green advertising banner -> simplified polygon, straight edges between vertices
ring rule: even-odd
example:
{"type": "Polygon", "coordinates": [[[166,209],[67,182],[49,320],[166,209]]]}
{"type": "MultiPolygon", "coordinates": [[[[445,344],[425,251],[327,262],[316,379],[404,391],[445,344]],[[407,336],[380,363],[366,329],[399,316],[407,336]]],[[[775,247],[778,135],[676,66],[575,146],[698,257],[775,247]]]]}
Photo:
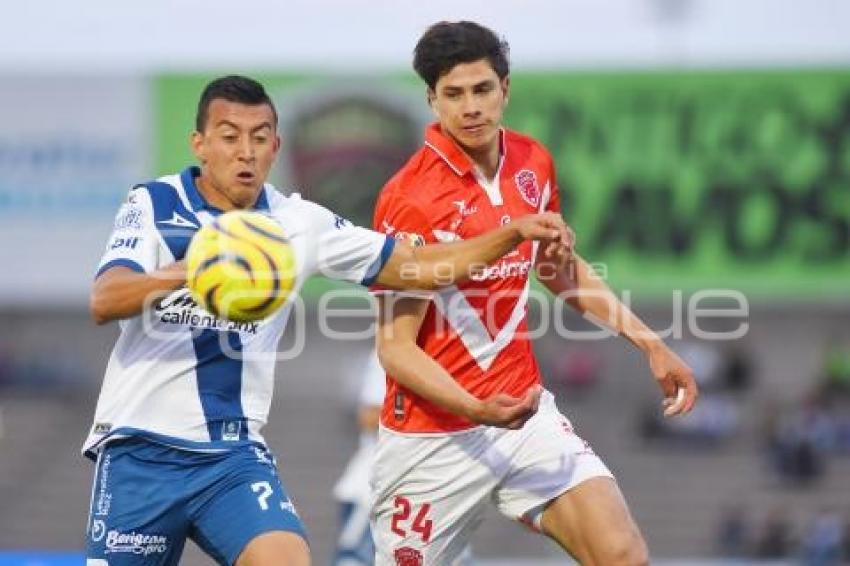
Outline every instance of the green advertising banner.
{"type": "MultiPolygon", "coordinates": [[[[555,156],[565,215],[578,234],[578,251],[599,266],[613,287],[641,297],[661,299],[678,289],[688,293],[707,288],[740,290],[755,298],[801,301],[850,299],[850,71],[741,71],[721,72],[592,74],[568,73],[514,74],[506,125],[540,139],[555,156]]],[[[364,81],[356,88],[340,89],[332,79],[289,75],[260,76],[282,106],[295,99],[308,117],[298,122],[298,108],[281,108],[298,128],[283,129],[284,142],[296,145],[291,163],[319,163],[288,179],[312,180],[320,189],[314,194],[302,186],[308,196],[332,207],[339,202],[356,221],[368,222],[376,189],[417,145],[425,105],[421,87],[409,76],[364,81]],[[365,171],[339,157],[347,155],[376,165],[365,171]],[[388,88],[408,93],[385,104],[388,88]],[[321,144],[334,148],[322,158],[321,144]],[[351,194],[364,195],[359,201],[351,201],[351,194]],[[325,99],[325,105],[308,102],[325,99]]],[[[156,82],[158,172],[172,172],[191,160],[187,144],[198,96],[208,76],[166,76],[156,82]]]]}
{"type": "Polygon", "coordinates": [[[609,279],[618,287],[660,294],[673,287],[691,291],[706,287],[736,288],[755,295],[807,299],[850,297],[850,72],[738,72],[728,73],[521,76],[514,81],[508,122],[515,128],[533,133],[547,145],[557,161],[566,215],[578,232],[580,251],[607,266],[609,279]]]}

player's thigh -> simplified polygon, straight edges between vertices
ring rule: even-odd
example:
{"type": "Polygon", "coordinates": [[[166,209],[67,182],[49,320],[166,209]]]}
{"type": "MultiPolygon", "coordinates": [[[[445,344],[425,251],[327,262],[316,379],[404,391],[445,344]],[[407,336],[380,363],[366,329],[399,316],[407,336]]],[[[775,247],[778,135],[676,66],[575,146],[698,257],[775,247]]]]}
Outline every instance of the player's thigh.
{"type": "Polygon", "coordinates": [[[401,436],[383,435],[380,442],[372,481],[375,499],[372,516],[372,530],[376,548],[376,565],[423,564],[451,565],[463,554],[471,535],[481,520],[483,508],[498,480],[475,456],[480,439],[469,436],[408,438],[401,436]]]}
{"type": "Polygon", "coordinates": [[[95,474],[87,533],[87,563],[94,566],[153,565],[169,566],[178,564],[183,551],[188,526],[185,492],[178,487],[183,483],[174,466],[160,464],[166,455],[161,447],[136,441],[124,441],[106,445],[100,454],[95,474]]]}
{"type": "Polygon", "coordinates": [[[646,564],[648,560],[646,546],[637,526],[631,516],[624,498],[615,481],[608,477],[594,477],[583,482],[558,496],[545,507],[541,521],[542,531],[557,542],[583,565],[633,565],[646,564]]]}
{"type": "Polygon", "coordinates": [[[236,561],[236,566],[310,566],[310,555],[308,546],[305,540],[301,535],[290,532],[275,531],[262,534],[251,540],[240,554],[236,561]]]}
{"type": "Polygon", "coordinates": [[[518,431],[493,432],[495,440],[492,450],[510,454],[510,472],[494,493],[493,499],[500,511],[509,518],[520,521],[538,531],[543,510],[549,503],[565,492],[592,478],[601,477],[613,478],[613,474],[585,441],[579,437],[568,419],[558,411],[551,393],[545,392],[541,399],[539,412],[518,431]]]}
{"type": "Polygon", "coordinates": [[[192,526],[189,536],[206,552],[221,564],[266,564],[309,564],[309,550],[304,526],[278,474],[273,458],[267,450],[252,449],[235,452],[209,472],[215,475],[215,481],[192,502],[191,513],[192,526]],[[273,558],[271,562],[265,562],[268,556],[273,558]]]}

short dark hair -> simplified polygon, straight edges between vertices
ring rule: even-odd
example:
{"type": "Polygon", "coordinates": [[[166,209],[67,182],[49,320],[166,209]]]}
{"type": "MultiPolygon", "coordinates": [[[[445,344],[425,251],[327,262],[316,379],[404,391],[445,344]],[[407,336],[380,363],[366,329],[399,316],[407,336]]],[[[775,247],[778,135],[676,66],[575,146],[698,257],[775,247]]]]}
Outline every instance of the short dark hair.
{"type": "Polygon", "coordinates": [[[434,89],[439,78],[450,71],[457,65],[487,59],[501,80],[509,74],[509,44],[491,30],[474,22],[468,21],[451,22],[443,21],[429,27],[418,42],[414,50],[413,68],[430,88],[434,89]]]}
{"type": "Polygon", "coordinates": [[[276,126],[278,118],[276,108],[262,85],[258,82],[248,77],[236,75],[229,75],[215,79],[206,85],[202,93],[198,104],[195,127],[198,132],[203,132],[207,122],[209,107],[213,100],[220,99],[248,105],[259,105],[266,104],[271,108],[276,126]]]}

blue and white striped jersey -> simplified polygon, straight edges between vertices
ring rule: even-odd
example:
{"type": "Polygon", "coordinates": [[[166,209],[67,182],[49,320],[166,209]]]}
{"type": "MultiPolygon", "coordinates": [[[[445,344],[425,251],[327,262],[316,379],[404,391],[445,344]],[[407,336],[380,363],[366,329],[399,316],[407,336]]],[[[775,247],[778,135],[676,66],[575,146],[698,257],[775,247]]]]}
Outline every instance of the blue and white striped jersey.
{"type": "MultiPolygon", "coordinates": [[[[275,353],[296,296],[305,279],[314,274],[369,285],[392,252],[394,239],[353,225],[323,207],[294,195],[285,196],[266,184],[255,207],[268,213],[281,223],[295,252],[297,275],[293,292],[282,308],[264,321],[238,324],[218,318],[197,306],[185,287],[145,307],[142,314],[120,322],[121,332],[109,360],[92,427],[82,450],[89,456],[106,440],[136,435],[177,447],[195,450],[219,450],[250,442],[265,444],[260,432],[266,421],[272,396],[275,353]]],[[[115,266],[125,266],[140,272],[150,272],[184,258],[190,240],[199,227],[213,221],[221,212],[205,202],[195,184],[199,169],[193,168],[133,188],[117,214],[113,231],[97,273],[115,266]]]]}

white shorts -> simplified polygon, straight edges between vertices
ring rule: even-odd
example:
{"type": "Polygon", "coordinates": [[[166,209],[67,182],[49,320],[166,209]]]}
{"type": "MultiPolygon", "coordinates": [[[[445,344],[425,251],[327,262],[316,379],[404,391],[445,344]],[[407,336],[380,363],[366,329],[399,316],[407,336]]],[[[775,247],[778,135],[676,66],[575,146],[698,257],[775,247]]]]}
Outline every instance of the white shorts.
{"type": "Polygon", "coordinates": [[[375,499],[372,514],[372,529],[377,549],[376,565],[448,565],[453,563],[467,546],[470,536],[481,520],[484,505],[490,499],[505,516],[535,527],[546,503],[591,477],[614,477],[588,444],[576,435],[569,420],[558,411],[551,393],[544,391],[538,412],[519,431],[483,426],[455,433],[443,434],[402,434],[380,428],[377,455],[372,476],[372,488],[375,499]]]}

